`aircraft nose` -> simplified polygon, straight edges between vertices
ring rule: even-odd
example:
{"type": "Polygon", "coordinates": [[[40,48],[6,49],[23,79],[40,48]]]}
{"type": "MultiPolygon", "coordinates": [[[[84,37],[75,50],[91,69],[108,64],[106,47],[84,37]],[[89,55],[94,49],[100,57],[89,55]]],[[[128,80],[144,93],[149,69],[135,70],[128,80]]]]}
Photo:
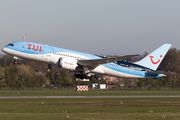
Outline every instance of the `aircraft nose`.
{"type": "Polygon", "coordinates": [[[4,47],[3,46],[2,51],[6,53],[6,47],[4,47]]]}

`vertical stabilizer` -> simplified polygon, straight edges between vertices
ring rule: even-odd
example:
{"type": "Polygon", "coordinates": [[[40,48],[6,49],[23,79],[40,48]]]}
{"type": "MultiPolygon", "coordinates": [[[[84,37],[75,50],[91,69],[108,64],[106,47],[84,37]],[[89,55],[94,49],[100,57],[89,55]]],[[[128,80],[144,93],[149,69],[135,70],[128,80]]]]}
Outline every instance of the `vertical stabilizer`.
{"type": "Polygon", "coordinates": [[[136,64],[140,65],[144,67],[149,68],[153,70],[156,70],[162,61],[165,56],[167,52],[170,48],[171,46],[171,44],[165,44],[163,45],[157,49],[147,56],[141,60],[135,63],[136,64]]]}

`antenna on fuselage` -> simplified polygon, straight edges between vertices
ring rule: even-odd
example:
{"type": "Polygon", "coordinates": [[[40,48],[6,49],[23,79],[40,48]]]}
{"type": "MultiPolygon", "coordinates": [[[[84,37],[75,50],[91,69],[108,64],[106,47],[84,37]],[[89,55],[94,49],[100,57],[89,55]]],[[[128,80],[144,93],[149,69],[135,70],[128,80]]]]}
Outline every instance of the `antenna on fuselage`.
{"type": "Polygon", "coordinates": [[[25,42],[27,37],[26,38],[25,34],[23,38],[24,40],[25,42]]]}

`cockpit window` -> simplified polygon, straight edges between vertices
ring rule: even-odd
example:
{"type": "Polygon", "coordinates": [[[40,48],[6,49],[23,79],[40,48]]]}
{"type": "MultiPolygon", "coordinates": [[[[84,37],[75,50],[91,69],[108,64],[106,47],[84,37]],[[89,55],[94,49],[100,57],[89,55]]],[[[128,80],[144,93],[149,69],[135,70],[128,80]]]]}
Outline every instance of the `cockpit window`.
{"type": "Polygon", "coordinates": [[[8,44],[8,46],[14,46],[14,44],[10,44],[12,43],[8,44]]]}

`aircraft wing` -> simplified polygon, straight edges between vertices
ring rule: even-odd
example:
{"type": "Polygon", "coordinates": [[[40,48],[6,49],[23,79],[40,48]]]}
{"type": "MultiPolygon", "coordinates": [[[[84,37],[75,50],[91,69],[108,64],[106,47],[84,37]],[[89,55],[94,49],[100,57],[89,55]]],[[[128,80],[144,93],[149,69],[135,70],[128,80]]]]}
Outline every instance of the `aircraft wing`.
{"type": "Polygon", "coordinates": [[[133,57],[138,56],[140,55],[138,54],[134,55],[128,55],[119,57],[107,58],[97,59],[83,60],[78,60],[78,64],[82,65],[83,66],[92,67],[96,67],[101,64],[107,64],[108,63],[117,61],[122,60],[133,57]]]}

